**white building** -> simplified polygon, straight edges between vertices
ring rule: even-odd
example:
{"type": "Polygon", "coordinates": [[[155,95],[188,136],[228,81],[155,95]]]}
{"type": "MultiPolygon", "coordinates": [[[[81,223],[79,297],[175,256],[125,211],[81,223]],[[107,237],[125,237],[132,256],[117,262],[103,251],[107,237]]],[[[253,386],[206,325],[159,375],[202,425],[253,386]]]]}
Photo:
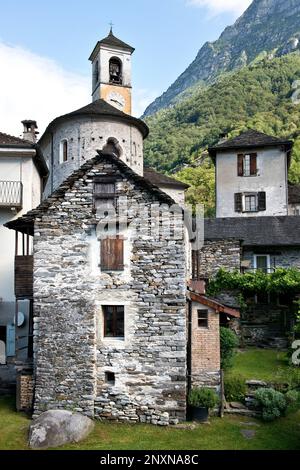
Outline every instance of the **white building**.
{"type": "MultiPolygon", "coordinates": [[[[18,243],[18,252],[15,251],[15,237],[13,233],[3,226],[7,222],[15,219],[37,206],[40,202],[45,180],[48,172],[44,159],[34,143],[36,134],[36,123],[32,121],[24,121],[24,140],[0,132],[0,261],[0,385],[9,378],[10,364],[16,356],[15,337],[15,318],[17,310],[25,315],[19,315],[20,335],[27,334],[29,327],[27,315],[29,308],[28,301],[22,303],[22,295],[17,298],[20,302],[17,309],[14,274],[15,255],[19,255],[18,260],[31,251],[31,247],[26,245],[26,237],[18,243]]],[[[21,356],[27,354],[26,347],[21,337],[19,344],[21,356]]]]}
{"type": "Polygon", "coordinates": [[[267,135],[254,130],[249,130],[235,138],[224,141],[208,150],[215,163],[216,173],[216,218],[237,217],[282,216],[288,215],[288,171],[292,146],[292,142],[267,135]]]}

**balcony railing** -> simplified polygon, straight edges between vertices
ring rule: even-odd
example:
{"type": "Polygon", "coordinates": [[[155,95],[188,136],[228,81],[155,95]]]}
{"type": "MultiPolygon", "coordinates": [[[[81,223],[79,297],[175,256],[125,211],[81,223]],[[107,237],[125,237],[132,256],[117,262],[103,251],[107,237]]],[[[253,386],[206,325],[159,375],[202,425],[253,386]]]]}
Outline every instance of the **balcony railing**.
{"type": "Polygon", "coordinates": [[[20,209],[22,207],[23,191],[23,187],[22,182],[18,181],[0,181],[0,207],[11,208],[15,207],[20,209]]]}

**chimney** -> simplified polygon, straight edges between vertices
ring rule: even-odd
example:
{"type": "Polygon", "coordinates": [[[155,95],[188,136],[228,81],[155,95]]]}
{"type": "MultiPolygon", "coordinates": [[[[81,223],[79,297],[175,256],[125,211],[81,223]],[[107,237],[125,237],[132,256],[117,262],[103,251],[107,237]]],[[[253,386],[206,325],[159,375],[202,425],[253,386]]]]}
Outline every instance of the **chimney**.
{"type": "Polygon", "coordinates": [[[36,130],[38,129],[37,122],[33,120],[24,120],[22,121],[23,127],[23,139],[27,141],[29,141],[36,144],[37,136],[40,133],[36,130]]]}

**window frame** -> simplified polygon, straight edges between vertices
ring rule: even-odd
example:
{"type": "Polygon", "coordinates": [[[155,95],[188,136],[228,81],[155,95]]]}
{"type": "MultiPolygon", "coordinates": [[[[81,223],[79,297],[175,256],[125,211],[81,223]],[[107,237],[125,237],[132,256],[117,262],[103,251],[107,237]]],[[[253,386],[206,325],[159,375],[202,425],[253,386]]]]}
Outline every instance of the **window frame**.
{"type": "Polygon", "coordinates": [[[206,329],[210,328],[209,327],[209,309],[197,309],[197,328],[206,329]],[[201,325],[200,322],[203,321],[206,323],[201,325]],[[199,317],[202,315],[202,318],[199,317]],[[204,314],[204,318],[203,316],[204,314]]]}
{"type": "Polygon", "coordinates": [[[265,257],[267,260],[267,266],[266,271],[262,270],[263,272],[270,273],[271,271],[271,255],[269,254],[257,253],[255,254],[254,255],[253,262],[254,270],[258,270],[261,269],[257,267],[257,258],[261,257],[265,257]]]}
{"type": "Polygon", "coordinates": [[[96,213],[97,209],[96,201],[111,201],[112,203],[112,207],[115,208],[116,204],[116,179],[112,177],[105,177],[101,178],[97,177],[98,178],[94,178],[93,185],[93,209],[96,213]],[[114,191],[110,193],[103,191],[96,191],[96,186],[101,184],[106,185],[114,185],[114,191]]]}
{"type": "Polygon", "coordinates": [[[238,154],[237,157],[237,169],[238,177],[253,177],[258,176],[258,172],[257,163],[258,156],[257,153],[246,153],[244,154],[238,154]]]}
{"type": "Polygon", "coordinates": [[[255,213],[259,211],[258,208],[258,194],[256,193],[245,193],[243,196],[243,212],[248,213],[255,213]],[[250,202],[250,207],[248,210],[246,202],[248,198],[254,198],[255,200],[255,210],[252,210],[251,208],[251,204],[250,202]]]}
{"type": "Polygon", "coordinates": [[[120,341],[125,341],[125,305],[102,305],[102,310],[103,326],[102,331],[104,340],[113,341],[115,340],[120,341]],[[108,309],[112,309],[113,313],[112,312],[113,317],[112,320],[113,328],[113,334],[108,336],[107,331],[107,323],[108,321],[106,316],[107,310],[108,309]],[[117,320],[118,311],[121,307],[123,310],[123,335],[117,334],[118,330],[117,324],[118,318],[117,320]]]}
{"type": "Polygon", "coordinates": [[[60,143],[60,152],[59,156],[60,164],[64,164],[64,163],[68,162],[69,158],[69,146],[68,139],[62,139],[60,143]]]}

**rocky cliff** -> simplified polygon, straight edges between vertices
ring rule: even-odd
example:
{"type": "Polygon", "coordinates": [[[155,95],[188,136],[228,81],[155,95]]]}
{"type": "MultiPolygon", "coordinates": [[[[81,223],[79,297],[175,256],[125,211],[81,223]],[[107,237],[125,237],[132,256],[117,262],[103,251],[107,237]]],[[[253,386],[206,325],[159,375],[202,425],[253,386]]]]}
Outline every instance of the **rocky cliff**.
{"type": "Polygon", "coordinates": [[[192,63],[169,88],[165,93],[154,101],[145,111],[144,116],[156,113],[160,109],[169,107],[180,99],[180,95],[191,86],[213,83],[220,74],[245,66],[259,58],[267,56],[273,57],[287,54],[300,48],[300,0],[254,0],[242,16],[236,21],[234,25],[226,28],[218,40],[214,42],[207,42],[200,50],[192,63]]]}

